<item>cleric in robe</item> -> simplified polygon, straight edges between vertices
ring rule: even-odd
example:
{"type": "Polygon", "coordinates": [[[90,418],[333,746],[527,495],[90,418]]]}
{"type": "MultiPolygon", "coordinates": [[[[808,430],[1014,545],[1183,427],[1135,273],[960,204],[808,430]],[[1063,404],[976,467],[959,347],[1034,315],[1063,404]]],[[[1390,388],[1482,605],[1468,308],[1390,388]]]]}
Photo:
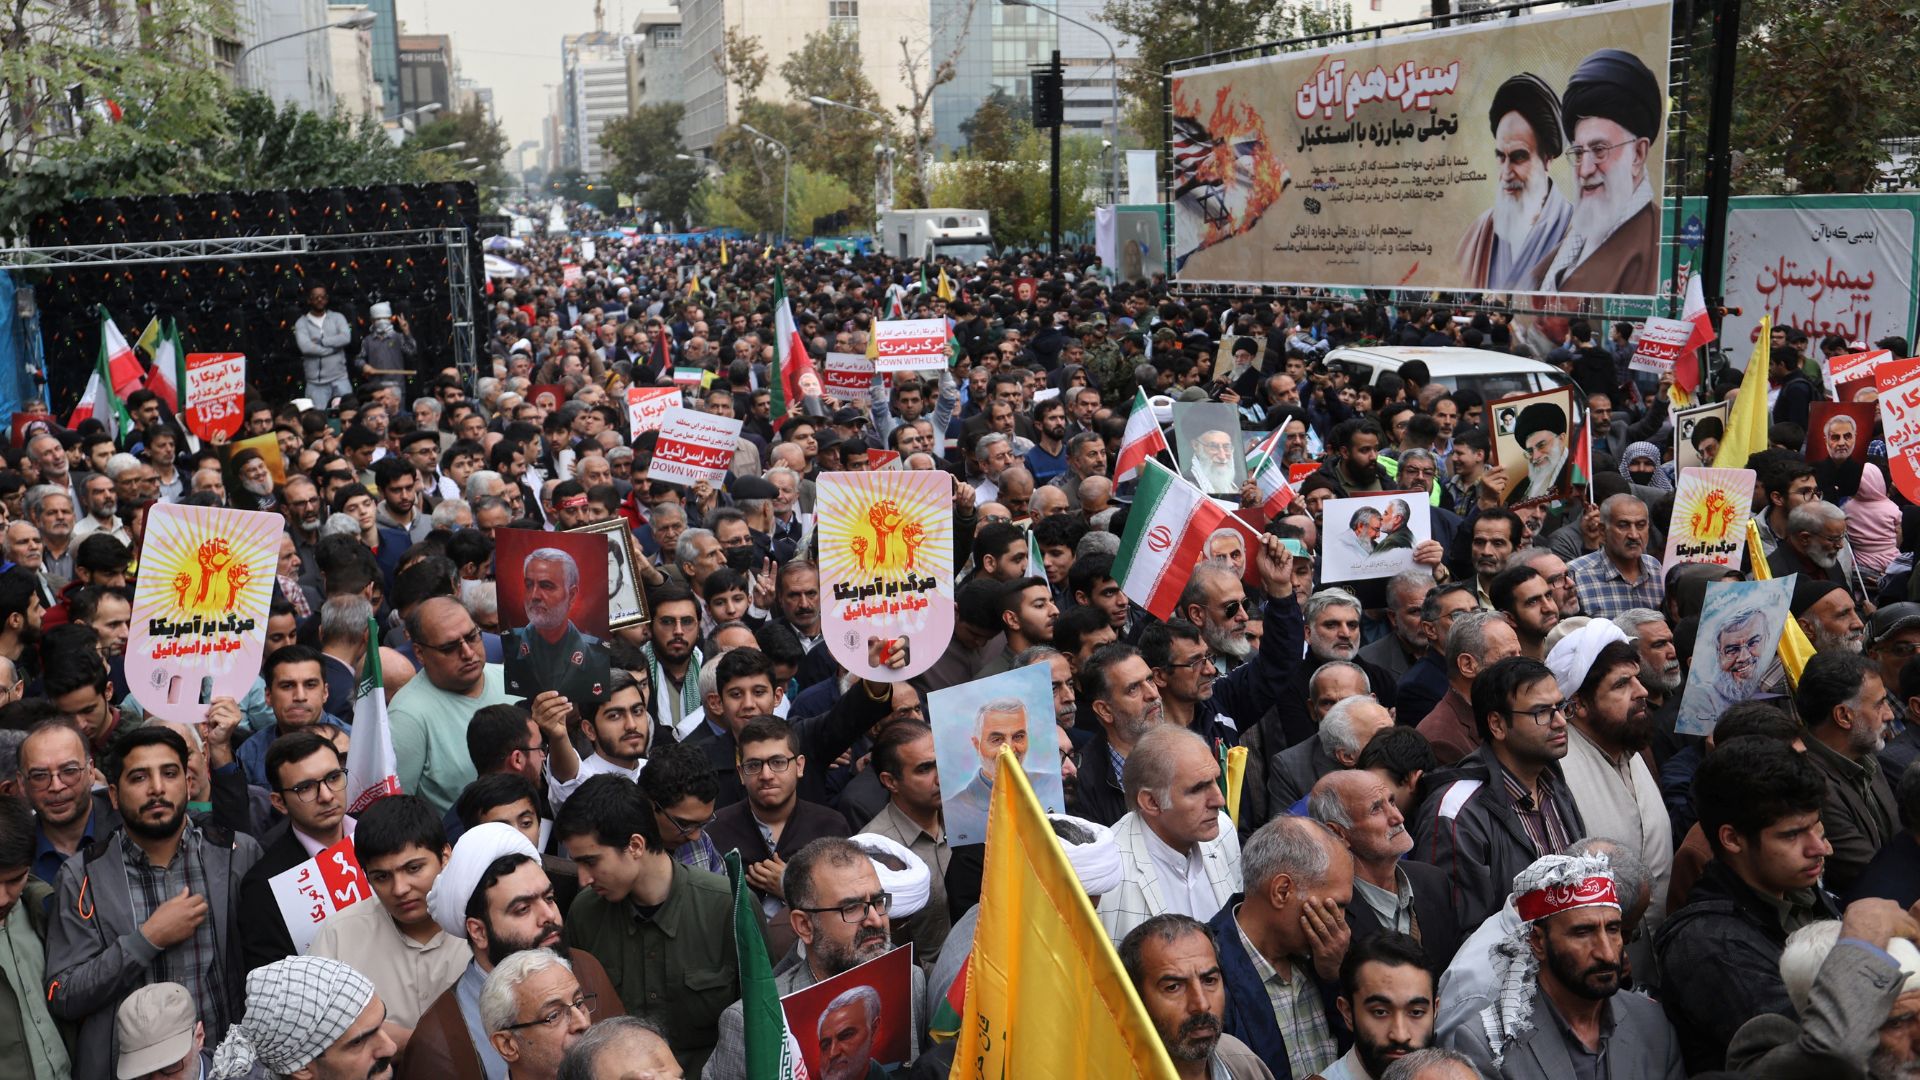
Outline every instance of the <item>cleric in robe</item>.
{"type": "Polygon", "coordinates": [[[524,604],[527,625],[511,631],[504,640],[506,691],[528,699],[546,690],[558,690],[572,702],[594,701],[605,695],[611,663],[600,639],[580,632],[569,617],[580,583],[579,568],[569,553],[552,547],[533,550],[523,564],[524,604]]]}
{"type": "Polygon", "coordinates": [[[1567,231],[1556,250],[1537,266],[1540,290],[1592,295],[1610,294],[1653,295],[1657,281],[1659,225],[1655,197],[1648,174],[1651,145],[1663,127],[1663,94],[1659,78],[1638,58],[1624,50],[1606,49],[1591,54],[1576,67],[1562,96],[1562,124],[1570,144],[1565,154],[1572,166],[1575,203],[1567,231]]]}
{"type": "Polygon", "coordinates": [[[1527,473],[1507,492],[1506,503],[1548,497],[1557,492],[1569,455],[1567,440],[1568,422],[1566,412],[1558,405],[1548,400],[1530,404],[1519,412],[1512,436],[1526,454],[1528,463],[1527,473]]]}
{"type": "Polygon", "coordinates": [[[1538,283],[1532,272],[1563,238],[1573,210],[1549,173],[1552,163],[1563,155],[1561,99],[1544,80],[1529,72],[1507,78],[1495,92],[1488,116],[1494,140],[1496,190],[1493,207],[1479,217],[1462,237],[1457,257],[1469,287],[1500,291],[1530,289],[1538,283]]]}

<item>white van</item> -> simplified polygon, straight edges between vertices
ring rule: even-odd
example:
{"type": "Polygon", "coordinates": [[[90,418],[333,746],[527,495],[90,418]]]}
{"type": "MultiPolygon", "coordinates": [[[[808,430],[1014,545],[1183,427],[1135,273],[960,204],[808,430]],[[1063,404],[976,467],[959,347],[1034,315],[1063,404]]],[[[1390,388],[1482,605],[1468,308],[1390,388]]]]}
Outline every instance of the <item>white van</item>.
{"type": "MultiPolygon", "coordinates": [[[[1416,360],[1425,361],[1433,381],[1452,390],[1469,389],[1479,392],[1483,401],[1490,402],[1511,395],[1573,385],[1573,380],[1555,367],[1540,361],[1485,350],[1461,347],[1364,346],[1332,349],[1324,361],[1330,368],[1345,369],[1356,385],[1374,386],[1381,372],[1396,372],[1403,364],[1416,360]]],[[[1576,393],[1576,399],[1584,407],[1584,396],[1576,393]]]]}

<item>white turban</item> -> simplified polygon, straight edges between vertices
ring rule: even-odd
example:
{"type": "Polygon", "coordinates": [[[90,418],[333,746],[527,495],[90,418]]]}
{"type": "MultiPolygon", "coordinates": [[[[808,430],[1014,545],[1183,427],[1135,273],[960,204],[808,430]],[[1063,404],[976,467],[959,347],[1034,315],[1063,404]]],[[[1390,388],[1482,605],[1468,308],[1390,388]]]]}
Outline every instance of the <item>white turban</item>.
{"type": "Polygon", "coordinates": [[[1049,814],[1049,820],[1069,822],[1094,834],[1091,842],[1075,844],[1061,838],[1061,846],[1084,891],[1091,897],[1096,898],[1113,891],[1121,885],[1124,875],[1119,848],[1109,828],[1089,820],[1062,814],[1049,814]]]}
{"type": "Polygon", "coordinates": [[[868,853],[882,888],[890,897],[889,918],[903,919],[918,913],[927,905],[930,895],[930,870],[922,859],[908,848],[889,837],[870,832],[852,836],[850,841],[868,853]],[[887,854],[905,863],[902,869],[894,870],[872,856],[887,854]]]}
{"type": "Polygon", "coordinates": [[[302,954],[259,967],[246,976],[246,1017],[230,1028],[214,1055],[211,1077],[219,1080],[246,1075],[258,1064],[273,1074],[285,1076],[308,1066],[343,1037],[374,996],[375,988],[371,980],[339,960],[302,954]]]}
{"type": "Polygon", "coordinates": [[[492,863],[507,855],[523,854],[538,862],[540,854],[522,832],[503,822],[486,822],[466,831],[454,846],[452,854],[431,889],[427,901],[430,914],[442,929],[456,938],[467,939],[466,910],[474,890],[492,863]]]}
{"type": "Polygon", "coordinates": [[[1628,635],[1610,620],[1597,618],[1568,634],[1553,646],[1545,662],[1554,675],[1562,700],[1570,699],[1580,690],[1600,652],[1609,644],[1629,641],[1628,635]]]}

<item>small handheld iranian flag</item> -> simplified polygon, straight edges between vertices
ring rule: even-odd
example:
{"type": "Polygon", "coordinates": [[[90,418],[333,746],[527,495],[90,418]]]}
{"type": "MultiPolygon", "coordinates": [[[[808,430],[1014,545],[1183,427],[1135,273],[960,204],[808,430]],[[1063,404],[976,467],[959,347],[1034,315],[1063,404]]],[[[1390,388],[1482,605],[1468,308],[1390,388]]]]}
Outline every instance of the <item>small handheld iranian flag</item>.
{"type": "Polygon", "coordinates": [[[760,927],[753,895],[746,884],[738,849],[727,852],[724,858],[734,897],[732,925],[739,967],[745,1066],[745,1075],[753,1080],[807,1080],[808,1075],[798,1042],[788,1026],[760,927]]]}
{"type": "Polygon", "coordinates": [[[1259,501],[1254,508],[1268,521],[1281,515],[1292,502],[1296,493],[1287,476],[1287,470],[1280,457],[1283,429],[1276,430],[1257,444],[1248,459],[1248,474],[1255,481],[1259,495],[1259,501]]]}
{"type": "Polygon", "coordinates": [[[388,718],[380,658],[378,623],[369,618],[368,648],[356,687],[352,711],[353,733],[347,761],[347,812],[356,814],[380,798],[401,793],[397,775],[397,764],[388,718]]]}
{"type": "Polygon", "coordinates": [[[1121,483],[1137,474],[1142,463],[1150,459],[1155,452],[1168,452],[1169,446],[1143,390],[1137,388],[1135,401],[1128,415],[1121,445],[1114,464],[1114,483],[1121,483]]]}
{"type": "Polygon", "coordinates": [[[699,387],[702,383],[703,370],[696,366],[676,366],[673,370],[673,381],[676,386],[684,387],[699,387]]]}
{"type": "Polygon", "coordinates": [[[805,397],[818,394],[818,379],[799,332],[784,286],[784,273],[776,267],[774,295],[776,352],[771,375],[770,395],[772,420],[776,422],[801,406],[805,397]]]}
{"type": "Polygon", "coordinates": [[[103,305],[99,310],[101,325],[100,362],[109,387],[117,397],[123,398],[142,387],[142,370],[135,352],[103,305]]]}
{"type": "Polygon", "coordinates": [[[1125,594],[1162,620],[1171,619],[1179,593],[1184,589],[1194,567],[1203,561],[1207,537],[1221,526],[1228,512],[1190,483],[1156,461],[1148,459],[1142,463],[1141,476],[1112,571],[1125,594]]]}

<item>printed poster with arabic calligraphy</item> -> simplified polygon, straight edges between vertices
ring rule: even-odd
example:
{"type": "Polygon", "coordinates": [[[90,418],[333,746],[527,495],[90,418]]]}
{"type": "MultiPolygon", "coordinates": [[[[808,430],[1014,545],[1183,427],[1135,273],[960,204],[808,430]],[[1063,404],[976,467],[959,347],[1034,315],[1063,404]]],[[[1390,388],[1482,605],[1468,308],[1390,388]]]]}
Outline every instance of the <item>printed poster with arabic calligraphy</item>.
{"type": "Polygon", "coordinates": [[[1662,565],[1663,572],[1681,563],[1708,563],[1737,569],[1742,565],[1747,523],[1751,513],[1756,473],[1750,469],[1684,468],[1680,473],[1673,498],[1672,513],[1662,565]]]}
{"type": "Polygon", "coordinates": [[[259,672],[283,518],[273,513],[162,504],[153,505],[147,521],[125,661],[128,688],[148,715],[193,724],[205,718],[205,705],[217,697],[243,698],[259,672]]]}
{"type": "Polygon", "coordinates": [[[1183,282],[1425,288],[1544,294],[1651,296],[1659,273],[1671,0],[1626,1],[1193,68],[1173,76],[1170,161],[1177,275],[1183,282]],[[1571,91],[1581,115],[1570,137],[1560,121],[1561,102],[1571,91]]]}
{"type": "Polygon", "coordinates": [[[924,672],[948,649],[954,631],[953,480],[947,473],[892,471],[820,474],[815,487],[823,633],[833,657],[853,675],[875,681],[896,682],[924,672]]]}

